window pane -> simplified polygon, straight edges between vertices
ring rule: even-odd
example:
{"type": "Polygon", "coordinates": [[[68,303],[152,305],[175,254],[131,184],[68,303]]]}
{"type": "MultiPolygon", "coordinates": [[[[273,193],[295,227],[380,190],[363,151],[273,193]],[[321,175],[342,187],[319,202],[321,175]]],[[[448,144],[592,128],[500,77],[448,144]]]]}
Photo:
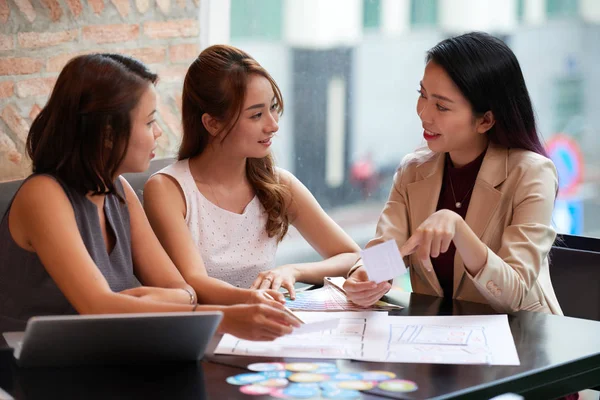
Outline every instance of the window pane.
{"type": "Polygon", "coordinates": [[[379,28],[381,19],[381,0],[363,0],[363,27],[367,29],[371,28],[379,28]]]}
{"type": "Polygon", "coordinates": [[[416,27],[419,26],[431,26],[437,24],[437,14],[438,0],[411,0],[411,24],[416,27]]]}
{"type": "Polygon", "coordinates": [[[578,13],[578,0],[546,0],[547,15],[549,19],[555,18],[576,17],[578,13]]]}
{"type": "MultiPolygon", "coordinates": [[[[480,0],[453,1],[449,0],[376,1],[370,0],[282,1],[278,12],[280,39],[276,42],[254,33],[240,34],[233,14],[255,19],[254,24],[264,23],[264,15],[253,16],[245,1],[231,2],[231,42],[252,54],[273,76],[282,90],[286,107],[273,148],[278,165],[291,171],[306,185],[326,211],[363,247],[374,235],[376,223],[392,186],[393,174],[403,157],[423,144],[421,123],[415,111],[418,84],[423,75],[425,52],[444,38],[469,31],[487,31],[507,42],[519,60],[536,113],[539,131],[558,170],[560,186],[553,222],[559,232],[600,237],[600,156],[600,132],[596,122],[600,101],[600,28],[600,2],[559,1],[531,2],[526,0],[487,2],[484,7],[480,0]],[[549,15],[570,16],[564,23],[554,24],[549,15]]],[[[294,229],[279,248],[278,263],[320,259],[294,229]]]]}
{"type": "Polygon", "coordinates": [[[231,38],[252,38],[268,40],[280,40],[282,27],[282,0],[231,0],[231,38]]]}
{"type": "Polygon", "coordinates": [[[519,21],[523,21],[524,17],[524,12],[525,0],[517,0],[517,20],[519,21]]]}

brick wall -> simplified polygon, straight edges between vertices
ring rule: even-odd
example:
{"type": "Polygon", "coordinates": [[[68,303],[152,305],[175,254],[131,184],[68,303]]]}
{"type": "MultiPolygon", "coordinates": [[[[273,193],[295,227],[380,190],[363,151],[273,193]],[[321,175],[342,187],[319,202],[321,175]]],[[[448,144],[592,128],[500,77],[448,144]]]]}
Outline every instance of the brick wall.
{"type": "Polygon", "coordinates": [[[191,62],[199,53],[199,0],[0,0],[0,182],[24,177],[30,174],[31,165],[24,153],[24,145],[30,124],[45,103],[60,71],[69,59],[76,55],[93,52],[117,52],[133,56],[148,64],[160,77],[159,85],[158,122],[165,132],[159,141],[159,156],[172,154],[177,147],[180,135],[181,91],[184,74],[191,62]]]}

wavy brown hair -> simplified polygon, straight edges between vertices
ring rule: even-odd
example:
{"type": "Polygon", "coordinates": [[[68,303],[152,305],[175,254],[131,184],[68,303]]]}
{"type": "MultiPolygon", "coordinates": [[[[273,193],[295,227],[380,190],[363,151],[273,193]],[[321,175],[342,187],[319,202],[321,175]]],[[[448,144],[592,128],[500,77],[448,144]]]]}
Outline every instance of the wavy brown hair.
{"type": "MultiPolygon", "coordinates": [[[[283,114],[283,99],[279,88],[273,78],[258,62],[245,52],[232,46],[222,45],[214,45],[203,50],[188,70],[185,78],[182,96],[183,135],[178,155],[179,160],[190,158],[201,154],[207,146],[211,136],[202,122],[202,116],[206,113],[224,123],[223,133],[229,134],[239,119],[245,99],[246,88],[251,75],[260,75],[270,82],[277,101],[279,114],[283,114]]],[[[270,154],[263,158],[248,158],[246,164],[246,175],[267,213],[266,231],[270,237],[277,237],[280,242],[287,232],[289,224],[288,201],[290,194],[289,189],[279,181],[276,171],[273,156],[270,154]]]]}
{"type": "Polygon", "coordinates": [[[135,59],[119,54],[91,54],[76,57],[70,60],[60,73],[47,103],[32,123],[26,143],[27,152],[32,160],[34,173],[53,175],[83,194],[90,192],[94,194],[117,193],[113,181],[126,152],[131,132],[131,113],[150,84],[156,84],[157,75],[149,71],[145,65],[135,59]]]}

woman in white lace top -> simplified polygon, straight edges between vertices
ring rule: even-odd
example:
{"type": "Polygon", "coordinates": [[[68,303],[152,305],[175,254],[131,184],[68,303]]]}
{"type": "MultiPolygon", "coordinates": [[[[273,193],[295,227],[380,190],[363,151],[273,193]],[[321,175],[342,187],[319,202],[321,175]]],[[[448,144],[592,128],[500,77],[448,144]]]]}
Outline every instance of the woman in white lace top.
{"type": "Polygon", "coordinates": [[[193,286],[202,302],[217,304],[232,304],[246,302],[269,302],[259,289],[264,289],[277,300],[284,300],[278,289],[283,286],[294,299],[294,283],[298,281],[315,284],[322,283],[324,276],[344,276],[355,261],[359,248],[345,232],[326,214],[306,187],[288,171],[275,167],[270,148],[283,108],[282,96],[277,85],[268,72],[246,53],[232,46],[217,45],[205,49],[189,68],[185,79],[183,93],[183,135],[178,162],[162,170],[147,182],[144,193],[144,206],[155,232],[188,283],[193,286]],[[324,259],[320,262],[275,266],[275,252],[291,223],[324,259]]]}

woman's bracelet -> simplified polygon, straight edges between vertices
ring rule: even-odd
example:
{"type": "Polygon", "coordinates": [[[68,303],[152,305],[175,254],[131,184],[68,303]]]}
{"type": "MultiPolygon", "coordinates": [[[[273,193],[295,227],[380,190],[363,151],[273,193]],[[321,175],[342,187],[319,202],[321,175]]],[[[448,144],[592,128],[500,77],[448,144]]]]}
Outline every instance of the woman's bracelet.
{"type": "Polygon", "coordinates": [[[358,269],[364,265],[361,264],[356,264],[349,270],[346,277],[348,278],[358,269]]]}

